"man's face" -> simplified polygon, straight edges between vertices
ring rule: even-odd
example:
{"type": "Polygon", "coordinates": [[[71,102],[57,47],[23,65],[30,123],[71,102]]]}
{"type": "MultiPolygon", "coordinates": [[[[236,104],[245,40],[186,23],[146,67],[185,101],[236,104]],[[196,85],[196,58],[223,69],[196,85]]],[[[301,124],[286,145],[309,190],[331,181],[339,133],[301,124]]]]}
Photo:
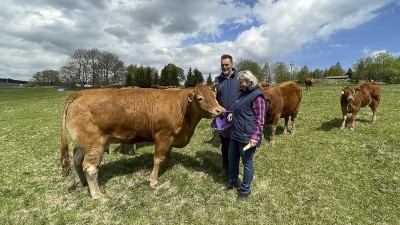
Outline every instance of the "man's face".
{"type": "Polygon", "coordinates": [[[232,72],[232,63],[229,58],[225,59],[222,59],[221,62],[221,70],[224,75],[225,76],[229,76],[232,72]]]}

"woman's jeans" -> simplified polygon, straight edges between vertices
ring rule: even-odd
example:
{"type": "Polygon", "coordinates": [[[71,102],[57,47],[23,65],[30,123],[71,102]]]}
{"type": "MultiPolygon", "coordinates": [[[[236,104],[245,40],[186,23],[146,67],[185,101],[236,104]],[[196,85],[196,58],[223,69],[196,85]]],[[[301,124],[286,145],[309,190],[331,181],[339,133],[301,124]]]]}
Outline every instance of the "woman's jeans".
{"type": "Polygon", "coordinates": [[[240,192],[243,194],[249,194],[251,191],[251,184],[253,180],[254,174],[254,162],[253,160],[256,147],[253,147],[245,151],[243,151],[244,146],[248,143],[242,143],[238,141],[231,139],[229,146],[228,152],[229,164],[229,182],[228,187],[238,187],[239,163],[240,158],[242,158],[243,170],[243,179],[240,188],[240,192]]]}

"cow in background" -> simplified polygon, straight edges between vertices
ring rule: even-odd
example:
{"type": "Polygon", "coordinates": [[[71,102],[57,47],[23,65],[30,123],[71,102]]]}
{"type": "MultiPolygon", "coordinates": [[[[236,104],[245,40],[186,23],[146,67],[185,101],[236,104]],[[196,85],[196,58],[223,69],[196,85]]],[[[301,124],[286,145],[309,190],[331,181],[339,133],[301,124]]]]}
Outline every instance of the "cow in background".
{"type": "Polygon", "coordinates": [[[137,148],[136,143],[132,144],[125,144],[121,143],[114,151],[118,152],[118,153],[122,154],[126,153],[130,155],[134,155],[136,152],[137,148]]]}
{"type": "Polygon", "coordinates": [[[288,132],[288,128],[289,116],[292,121],[292,127],[291,132],[293,135],[296,131],[296,118],[299,111],[302,97],[302,91],[300,86],[294,82],[289,81],[278,84],[275,86],[268,87],[267,83],[263,82],[259,84],[261,90],[265,96],[269,104],[266,111],[266,117],[265,124],[271,124],[271,134],[269,140],[270,144],[274,144],[275,140],[275,136],[276,128],[280,118],[284,118],[285,122],[284,129],[284,133],[288,132]]]}
{"type": "Polygon", "coordinates": [[[215,86],[209,87],[203,84],[198,84],[193,88],[189,88],[173,91],[166,91],[158,89],[96,89],[84,90],[73,93],[69,96],[65,104],[62,117],[60,150],[61,156],[61,163],[64,174],[68,176],[70,164],[67,137],[67,131],[75,146],[73,153],[75,180],[74,186],[88,185],[91,196],[96,199],[102,196],[98,183],[98,177],[99,167],[104,151],[109,147],[110,143],[121,143],[130,144],[149,141],[155,142],[154,161],[153,169],[150,175],[150,186],[154,187],[158,182],[159,167],[162,162],[168,162],[172,147],[181,148],[189,143],[197,125],[202,118],[209,118],[216,117],[224,113],[225,109],[218,104],[213,90],[215,86]]]}
{"type": "Polygon", "coordinates": [[[377,82],[367,82],[369,83],[364,83],[358,86],[348,86],[342,89],[342,94],[340,98],[341,109],[342,113],[342,122],[340,127],[340,131],[344,129],[348,113],[352,113],[351,120],[350,130],[353,131],[355,126],[355,120],[359,111],[361,107],[369,106],[372,111],[372,123],[375,124],[377,117],[377,113],[381,97],[381,88],[377,82]]]}
{"type": "Polygon", "coordinates": [[[304,82],[306,89],[306,90],[310,90],[312,86],[314,86],[315,81],[314,78],[310,77],[307,77],[304,81],[304,82]]]}

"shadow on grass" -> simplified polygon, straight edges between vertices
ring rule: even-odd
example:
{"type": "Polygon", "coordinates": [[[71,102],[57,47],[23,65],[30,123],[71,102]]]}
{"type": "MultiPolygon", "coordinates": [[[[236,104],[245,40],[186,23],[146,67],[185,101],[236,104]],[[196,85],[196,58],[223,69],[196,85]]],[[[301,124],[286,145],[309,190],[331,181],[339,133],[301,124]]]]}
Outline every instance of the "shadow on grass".
{"type": "Polygon", "coordinates": [[[210,144],[214,147],[219,147],[220,145],[220,136],[218,132],[212,132],[212,135],[210,140],[203,142],[209,144],[210,144]]]}
{"type": "MultiPolygon", "coordinates": [[[[177,152],[171,151],[170,161],[168,165],[162,164],[159,171],[159,178],[168,170],[178,164],[182,165],[186,168],[199,172],[202,172],[212,177],[215,182],[222,183],[226,182],[223,177],[218,176],[221,166],[220,157],[221,157],[219,153],[210,151],[197,151],[195,157],[190,156],[177,152]]],[[[140,153],[128,158],[121,159],[105,164],[101,164],[99,175],[99,185],[105,185],[111,178],[134,173],[141,170],[148,170],[148,175],[149,177],[153,167],[153,153],[148,153],[140,154],[140,153]]],[[[148,178],[141,183],[145,186],[149,184],[148,178]]]]}
{"type": "MultiPolygon", "coordinates": [[[[334,119],[327,121],[321,124],[321,126],[315,129],[318,130],[327,131],[327,132],[332,130],[333,129],[339,129],[339,128],[341,124],[342,119],[340,118],[334,118],[334,119]]],[[[357,122],[366,123],[370,123],[371,121],[367,119],[360,118],[356,118],[356,124],[357,122]]],[[[346,125],[347,129],[350,123],[350,121],[349,117],[350,117],[349,115],[346,121],[346,125]]]]}
{"type": "MultiPolygon", "coordinates": [[[[270,137],[271,133],[271,126],[270,124],[264,127],[264,140],[269,142],[270,137]]],[[[275,132],[275,137],[276,139],[278,135],[279,136],[283,134],[284,129],[283,125],[281,126],[278,125],[275,132]]],[[[289,124],[289,129],[291,129],[291,124],[289,124]]]]}

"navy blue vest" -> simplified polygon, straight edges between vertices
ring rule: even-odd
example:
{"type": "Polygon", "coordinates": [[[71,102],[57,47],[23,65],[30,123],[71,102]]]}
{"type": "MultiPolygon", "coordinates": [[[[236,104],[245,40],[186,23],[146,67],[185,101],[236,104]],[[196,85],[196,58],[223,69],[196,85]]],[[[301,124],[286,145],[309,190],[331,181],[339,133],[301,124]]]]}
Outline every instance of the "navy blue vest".
{"type": "Polygon", "coordinates": [[[227,110],[229,111],[233,111],[233,106],[235,101],[240,98],[241,94],[240,87],[239,83],[237,79],[237,74],[235,69],[233,69],[233,74],[228,78],[225,77],[222,73],[218,76],[216,77],[215,82],[217,82],[218,83],[217,88],[217,93],[216,98],[219,104],[227,110]]]}
{"type": "MultiPolygon", "coordinates": [[[[259,89],[257,85],[248,91],[245,95],[235,102],[234,107],[232,126],[232,130],[231,139],[233,139],[243,143],[248,143],[251,137],[255,132],[255,125],[256,121],[255,115],[253,109],[253,103],[258,96],[265,98],[261,91],[259,89]]],[[[261,143],[261,137],[257,143],[257,147],[259,147],[261,143]]]]}

